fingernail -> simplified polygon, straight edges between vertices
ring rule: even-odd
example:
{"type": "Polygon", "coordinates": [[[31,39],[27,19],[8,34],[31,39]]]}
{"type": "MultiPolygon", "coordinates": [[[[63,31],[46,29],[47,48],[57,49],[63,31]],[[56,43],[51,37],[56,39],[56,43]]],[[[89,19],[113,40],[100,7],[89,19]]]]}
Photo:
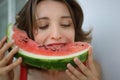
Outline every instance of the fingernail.
{"type": "Polygon", "coordinates": [[[75,56],[74,61],[78,61],[80,60],[76,57],[75,56]]]}
{"type": "Polygon", "coordinates": [[[22,60],[22,57],[19,57],[20,60],[22,60]]]}
{"type": "Polygon", "coordinates": [[[20,57],[18,58],[21,63],[22,61],[22,57],[20,57]]]}
{"type": "Polygon", "coordinates": [[[15,46],[15,48],[18,48],[18,46],[15,46]]]}
{"type": "Polygon", "coordinates": [[[66,69],[66,72],[68,72],[68,69],[66,69]]]}
{"type": "Polygon", "coordinates": [[[14,43],[14,40],[12,40],[11,43],[14,43]]]}
{"type": "Polygon", "coordinates": [[[67,67],[71,66],[70,62],[69,64],[68,62],[67,67]]]}
{"type": "Polygon", "coordinates": [[[4,36],[3,39],[7,39],[7,36],[4,36]]]}

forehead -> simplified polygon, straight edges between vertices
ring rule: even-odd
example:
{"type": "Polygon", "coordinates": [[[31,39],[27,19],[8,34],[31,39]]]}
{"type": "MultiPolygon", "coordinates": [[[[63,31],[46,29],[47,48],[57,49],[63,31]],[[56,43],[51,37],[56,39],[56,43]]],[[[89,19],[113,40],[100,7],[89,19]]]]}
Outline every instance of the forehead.
{"type": "Polygon", "coordinates": [[[66,5],[65,4],[65,3],[58,1],[49,0],[46,0],[39,2],[36,9],[36,16],[39,17],[43,17],[50,16],[52,17],[55,16],[53,17],[58,16],[56,17],[65,16],[70,16],[70,13],[66,5]]]}

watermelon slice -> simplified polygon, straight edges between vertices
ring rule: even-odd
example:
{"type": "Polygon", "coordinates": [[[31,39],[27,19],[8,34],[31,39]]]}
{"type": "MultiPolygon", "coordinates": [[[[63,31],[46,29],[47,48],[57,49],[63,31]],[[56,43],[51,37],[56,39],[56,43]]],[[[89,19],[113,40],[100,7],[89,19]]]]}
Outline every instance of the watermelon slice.
{"type": "MultiPolygon", "coordinates": [[[[73,61],[74,56],[75,57],[77,57],[83,62],[85,62],[87,60],[88,52],[90,45],[88,43],[84,42],[65,43],[56,44],[46,45],[40,45],[38,44],[27,36],[26,32],[17,28],[18,27],[12,24],[11,23],[8,27],[7,31],[8,41],[9,42],[13,40],[15,41],[15,45],[17,45],[19,47],[19,51],[18,52],[15,56],[17,58],[21,56],[23,59],[23,63],[36,67],[41,68],[55,70],[64,70],[68,67],[66,67],[67,63],[71,63],[71,64],[75,65],[73,61]]],[[[15,46],[12,46],[12,48],[15,47],[15,46]]]]}

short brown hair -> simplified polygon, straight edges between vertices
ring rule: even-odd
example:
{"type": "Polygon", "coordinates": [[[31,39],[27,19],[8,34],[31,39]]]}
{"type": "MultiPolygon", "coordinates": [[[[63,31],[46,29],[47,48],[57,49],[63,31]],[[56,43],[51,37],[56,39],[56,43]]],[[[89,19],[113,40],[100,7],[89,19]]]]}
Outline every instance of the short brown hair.
{"type": "MultiPolygon", "coordinates": [[[[86,32],[82,30],[83,18],[84,18],[83,16],[83,12],[81,7],[77,2],[76,0],[55,0],[53,1],[58,1],[64,3],[67,7],[71,15],[75,28],[75,41],[85,41],[89,42],[91,41],[91,37],[90,35],[91,31],[86,32]]],[[[35,11],[37,4],[41,1],[45,1],[43,0],[28,0],[28,1],[22,9],[18,14],[16,18],[16,23],[14,24],[17,24],[18,28],[19,28],[26,31],[28,35],[31,39],[34,39],[33,35],[33,31],[31,30],[33,30],[33,26],[35,26],[35,11]]]]}

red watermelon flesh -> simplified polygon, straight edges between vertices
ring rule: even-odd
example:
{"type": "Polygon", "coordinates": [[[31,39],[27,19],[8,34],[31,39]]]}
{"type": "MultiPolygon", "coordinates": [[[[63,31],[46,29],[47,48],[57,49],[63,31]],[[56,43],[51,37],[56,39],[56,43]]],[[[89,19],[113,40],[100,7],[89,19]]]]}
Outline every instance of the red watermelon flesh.
{"type": "Polygon", "coordinates": [[[13,39],[15,40],[15,44],[18,45],[18,46],[26,51],[36,54],[40,55],[49,56],[61,56],[70,55],[77,52],[81,51],[89,47],[89,46],[86,42],[82,42],[68,43],[62,43],[54,44],[46,45],[42,45],[38,44],[27,36],[26,32],[19,29],[15,27],[14,27],[13,31],[14,29],[13,39]]]}
{"type": "MultiPolygon", "coordinates": [[[[74,56],[75,57],[77,57],[83,62],[85,62],[87,60],[88,52],[90,45],[88,43],[84,42],[65,43],[55,43],[47,45],[43,45],[39,44],[33,40],[29,38],[25,31],[18,29],[17,26],[16,26],[12,24],[11,23],[8,27],[7,31],[8,41],[9,42],[13,40],[15,41],[15,46],[16,44],[19,48],[19,49],[18,53],[14,56],[17,58],[21,56],[23,59],[23,63],[25,63],[25,64],[40,68],[56,70],[64,70],[68,67],[65,66],[69,63],[72,63],[70,64],[75,65],[73,61],[74,56]]],[[[14,47],[13,45],[12,49],[14,47]]]]}

